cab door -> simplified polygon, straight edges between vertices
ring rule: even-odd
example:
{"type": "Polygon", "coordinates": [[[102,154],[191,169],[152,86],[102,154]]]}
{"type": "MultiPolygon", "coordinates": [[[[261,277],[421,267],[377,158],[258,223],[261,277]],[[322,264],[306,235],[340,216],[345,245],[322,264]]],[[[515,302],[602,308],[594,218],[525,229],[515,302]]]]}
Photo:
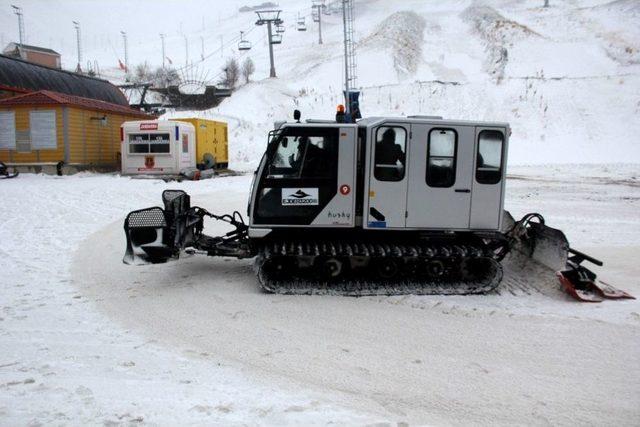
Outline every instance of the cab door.
{"type": "Polygon", "coordinates": [[[472,193],[471,218],[470,226],[475,229],[496,230],[500,228],[504,202],[505,170],[505,160],[507,155],[508,133],[507,128],[493,127],[477,127],[475,132],[476,150],[472,193]]]}
{"type": "Polygon", "coordinates": [[[410,125],[399,123],[385,123],[372,129],[371,142],[371,147],[369,151],[369,187],[368,202],[365,206],[367,210],[364,214],[367,228],[405,228],[405,206],[406,202],[409,171],[407,167],[407,151],[410,133],[410,125]]]}
{"type": "Polygon", "coordinates": [[[441,124],[411,124],[412,136],[410,146],[409,168],[410,174],[406,203],[407,209],[406,228],[451,229],[468,229],[470,222],[471,195],[475,128],[471,126],[465,126],[441,124]]]}

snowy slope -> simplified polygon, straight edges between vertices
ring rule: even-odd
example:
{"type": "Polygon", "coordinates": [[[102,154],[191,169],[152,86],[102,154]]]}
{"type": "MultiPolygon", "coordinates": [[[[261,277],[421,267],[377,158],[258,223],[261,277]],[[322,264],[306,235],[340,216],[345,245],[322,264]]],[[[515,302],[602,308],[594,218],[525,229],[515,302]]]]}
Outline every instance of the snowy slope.
{"type": "MultiPolygon", "coordinates": [[[[564,2],[548,9],[523,6],[522,2],[487,2],[487,6],[463,2],[436,4],[429,2],[357,2],[358,75],[362,93],[362,109],[366,115],[392,115],[427,114],[453,118],[509,121],[513,128],[510,164],[535,163],[640,162],[640,56],[640,35],[633,21],[639,17],[637,8],[629,8],[630,2],[595,5],[585,2],[564,2]]],[[[204,114],[229,119],[233,126],[232,153],[233,167],[253,168],[264,147],[264,134],[276,118],[290,117],[293,108],[300,108],[306,117],[331,118],[336,104],[341,102],[342,69],[340,17],[329,16],[323,32],[324,45],[317,45],[315,32],[285,34],[286,49],[276,48],[278,79],[258,81],[243,87],[213,111],[204,114]]],[[[264,73],[268,68],[266,58],[259,53],[253,57],[264,73]]]]}
{"type": "MultiPolygon", "coordinates": [[[[587,0],[551,1],[550,8],[541,8],[542,0],[449,1],[445,2],[410,0],[396,1],[372,0],[355,2],[358,78],[362,93],[362,110],[365,115],[391,115],[428,114],[453,118],[510,121],[513,129],[510,164],[640,162],[640,17],[637,0],[587,0]]],[[[97,60],[108,77],[118,81],[123,77],[113,68],[123,56],[119,29],[128,31],[130,64],[147,61],[158,66],[161,60],[159,32],[167,33],[167,54],[179,68],[186,64],[185,43],[189,45],[189,58],[195,65],[181,71],[183,75],[215,81],[226,57],[251,57],[256,64],[255,82],[245,85],[213,111],[168,113],[167,117],[194,115],[227,119],[231,126],[231,166],[237,169],[252,169],[258,161],[273,121],[291,116],[293,108],[302,109],[303,117],[330,118],[341,98],[343,79],[341,15],[323,15],[323,45],[318,45],[317,26],[311,22],[309,4],[291,0],[279,1],[286,28],[283,44],[275,46],[277,79],[267,79],[269,67],[265,27],[255,27],[255,13],[238,13],[239,7],[249,3],[243,0],[212,3],[198,0],[176,3],[167,0],[153,3],[114,1],[104,4],[74,0],[54,0],[43,7],[35,0],[23,0],[29,42],[51,44],[62,51],[67,67],[75,63],[73,26],[63,20],[52,22],[46,17],[53,9],[83,21],[84,59],[97,60]],[[242,55],[235,48],[241,29],[254,48],[242,55]],[[307,18],[308,32],[295,32],[295,22],[298,12],[307,18]],[[205,60],[198,63],[203,41],[205,60]]],[[[0,26],[15,30],[15,18],[2,8],[0,26]]]]}

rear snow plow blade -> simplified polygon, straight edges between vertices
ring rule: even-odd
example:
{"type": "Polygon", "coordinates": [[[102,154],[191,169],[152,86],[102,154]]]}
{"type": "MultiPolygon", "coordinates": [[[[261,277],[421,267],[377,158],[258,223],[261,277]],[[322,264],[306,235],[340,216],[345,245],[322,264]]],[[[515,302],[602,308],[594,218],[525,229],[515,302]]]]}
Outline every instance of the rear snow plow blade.
{"type": "Polygon", "coordinates": [[[603,262],[570,247],[568,240],[563,232],[545,225],[544,218],[539,214],[527,214],[520,221],[515,222],[509,213],[505,212],[506,233],[511,243],[511,249],[519,252],[541,264],[555,272],[564,291],[578,301],[587,302],[601,302],[605,299],[636,299],[626,292],[600,281],[596,281],[596,274],[581,264],[586,261],[598,266],[602,266],[603,262]]]}

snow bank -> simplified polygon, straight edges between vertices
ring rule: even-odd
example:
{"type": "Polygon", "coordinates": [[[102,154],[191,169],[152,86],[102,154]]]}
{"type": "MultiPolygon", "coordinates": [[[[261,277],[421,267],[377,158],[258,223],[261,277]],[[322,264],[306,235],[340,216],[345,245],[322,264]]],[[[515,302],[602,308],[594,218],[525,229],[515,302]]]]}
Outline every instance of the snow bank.
{"type": "Polygon", "coordinates": [[[406,77],[414,75],[421,60],[424,42],[423,37],[424,30],[426,25],[423,17],[411,11],[404,11],[394,13],[377,25],[370,35],[358,43],[359,50],[374,50],[386,54],[382,49],[386,47],[390,48],[393,59],[393,66],[401,80],[406,77]]]}

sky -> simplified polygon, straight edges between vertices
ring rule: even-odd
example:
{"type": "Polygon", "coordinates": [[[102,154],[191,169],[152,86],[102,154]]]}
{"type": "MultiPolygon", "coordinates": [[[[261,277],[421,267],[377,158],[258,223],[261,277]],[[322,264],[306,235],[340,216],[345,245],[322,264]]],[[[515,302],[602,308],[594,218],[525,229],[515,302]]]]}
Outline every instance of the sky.
{"type": "MultiPolygon", "coordinates": [[[[87,0],[0,0],[0,44],[4,47],[10,42],[18,40],[18,17],[13,13],[12,4],[21,7],[23,11],[26,37],[26,43],[51,48],[61,53],[63,68],[74,68],[77,62],[76,31],[72,21],[79,21],[81,28],[83,63],[97,60],[101,67],[116,66],[118,59],[124,60],[124,43],[121,31],[126,31],[130,63],[141,63],[146,61],[153,65],[160,65],[162,61],[160,33],[165,34],[165,46],[166,56],[175,63],[185,63],[187,48],[190,60],[199,59],[203,53],[207,56],[220,49],[222,43],[226,52],[217,56],[222,57],[237,44],[240,29],[236,26],[230,28],[225,24],[231,17],[244,23],[243,29],[248,32],[247,39],[257,41],[263,36],[264,28],[255,28],[256,15],[250,12],[241,14],[238,9],[245,5],[254,5],[262,2],[233,1],[177,0],[136,1],[114,0],[105,1],[87,0]]],[[[306,2],[290,2],[283,15],[284,19],[294,19],[298,11],[311,12],[306,2]]]]}

